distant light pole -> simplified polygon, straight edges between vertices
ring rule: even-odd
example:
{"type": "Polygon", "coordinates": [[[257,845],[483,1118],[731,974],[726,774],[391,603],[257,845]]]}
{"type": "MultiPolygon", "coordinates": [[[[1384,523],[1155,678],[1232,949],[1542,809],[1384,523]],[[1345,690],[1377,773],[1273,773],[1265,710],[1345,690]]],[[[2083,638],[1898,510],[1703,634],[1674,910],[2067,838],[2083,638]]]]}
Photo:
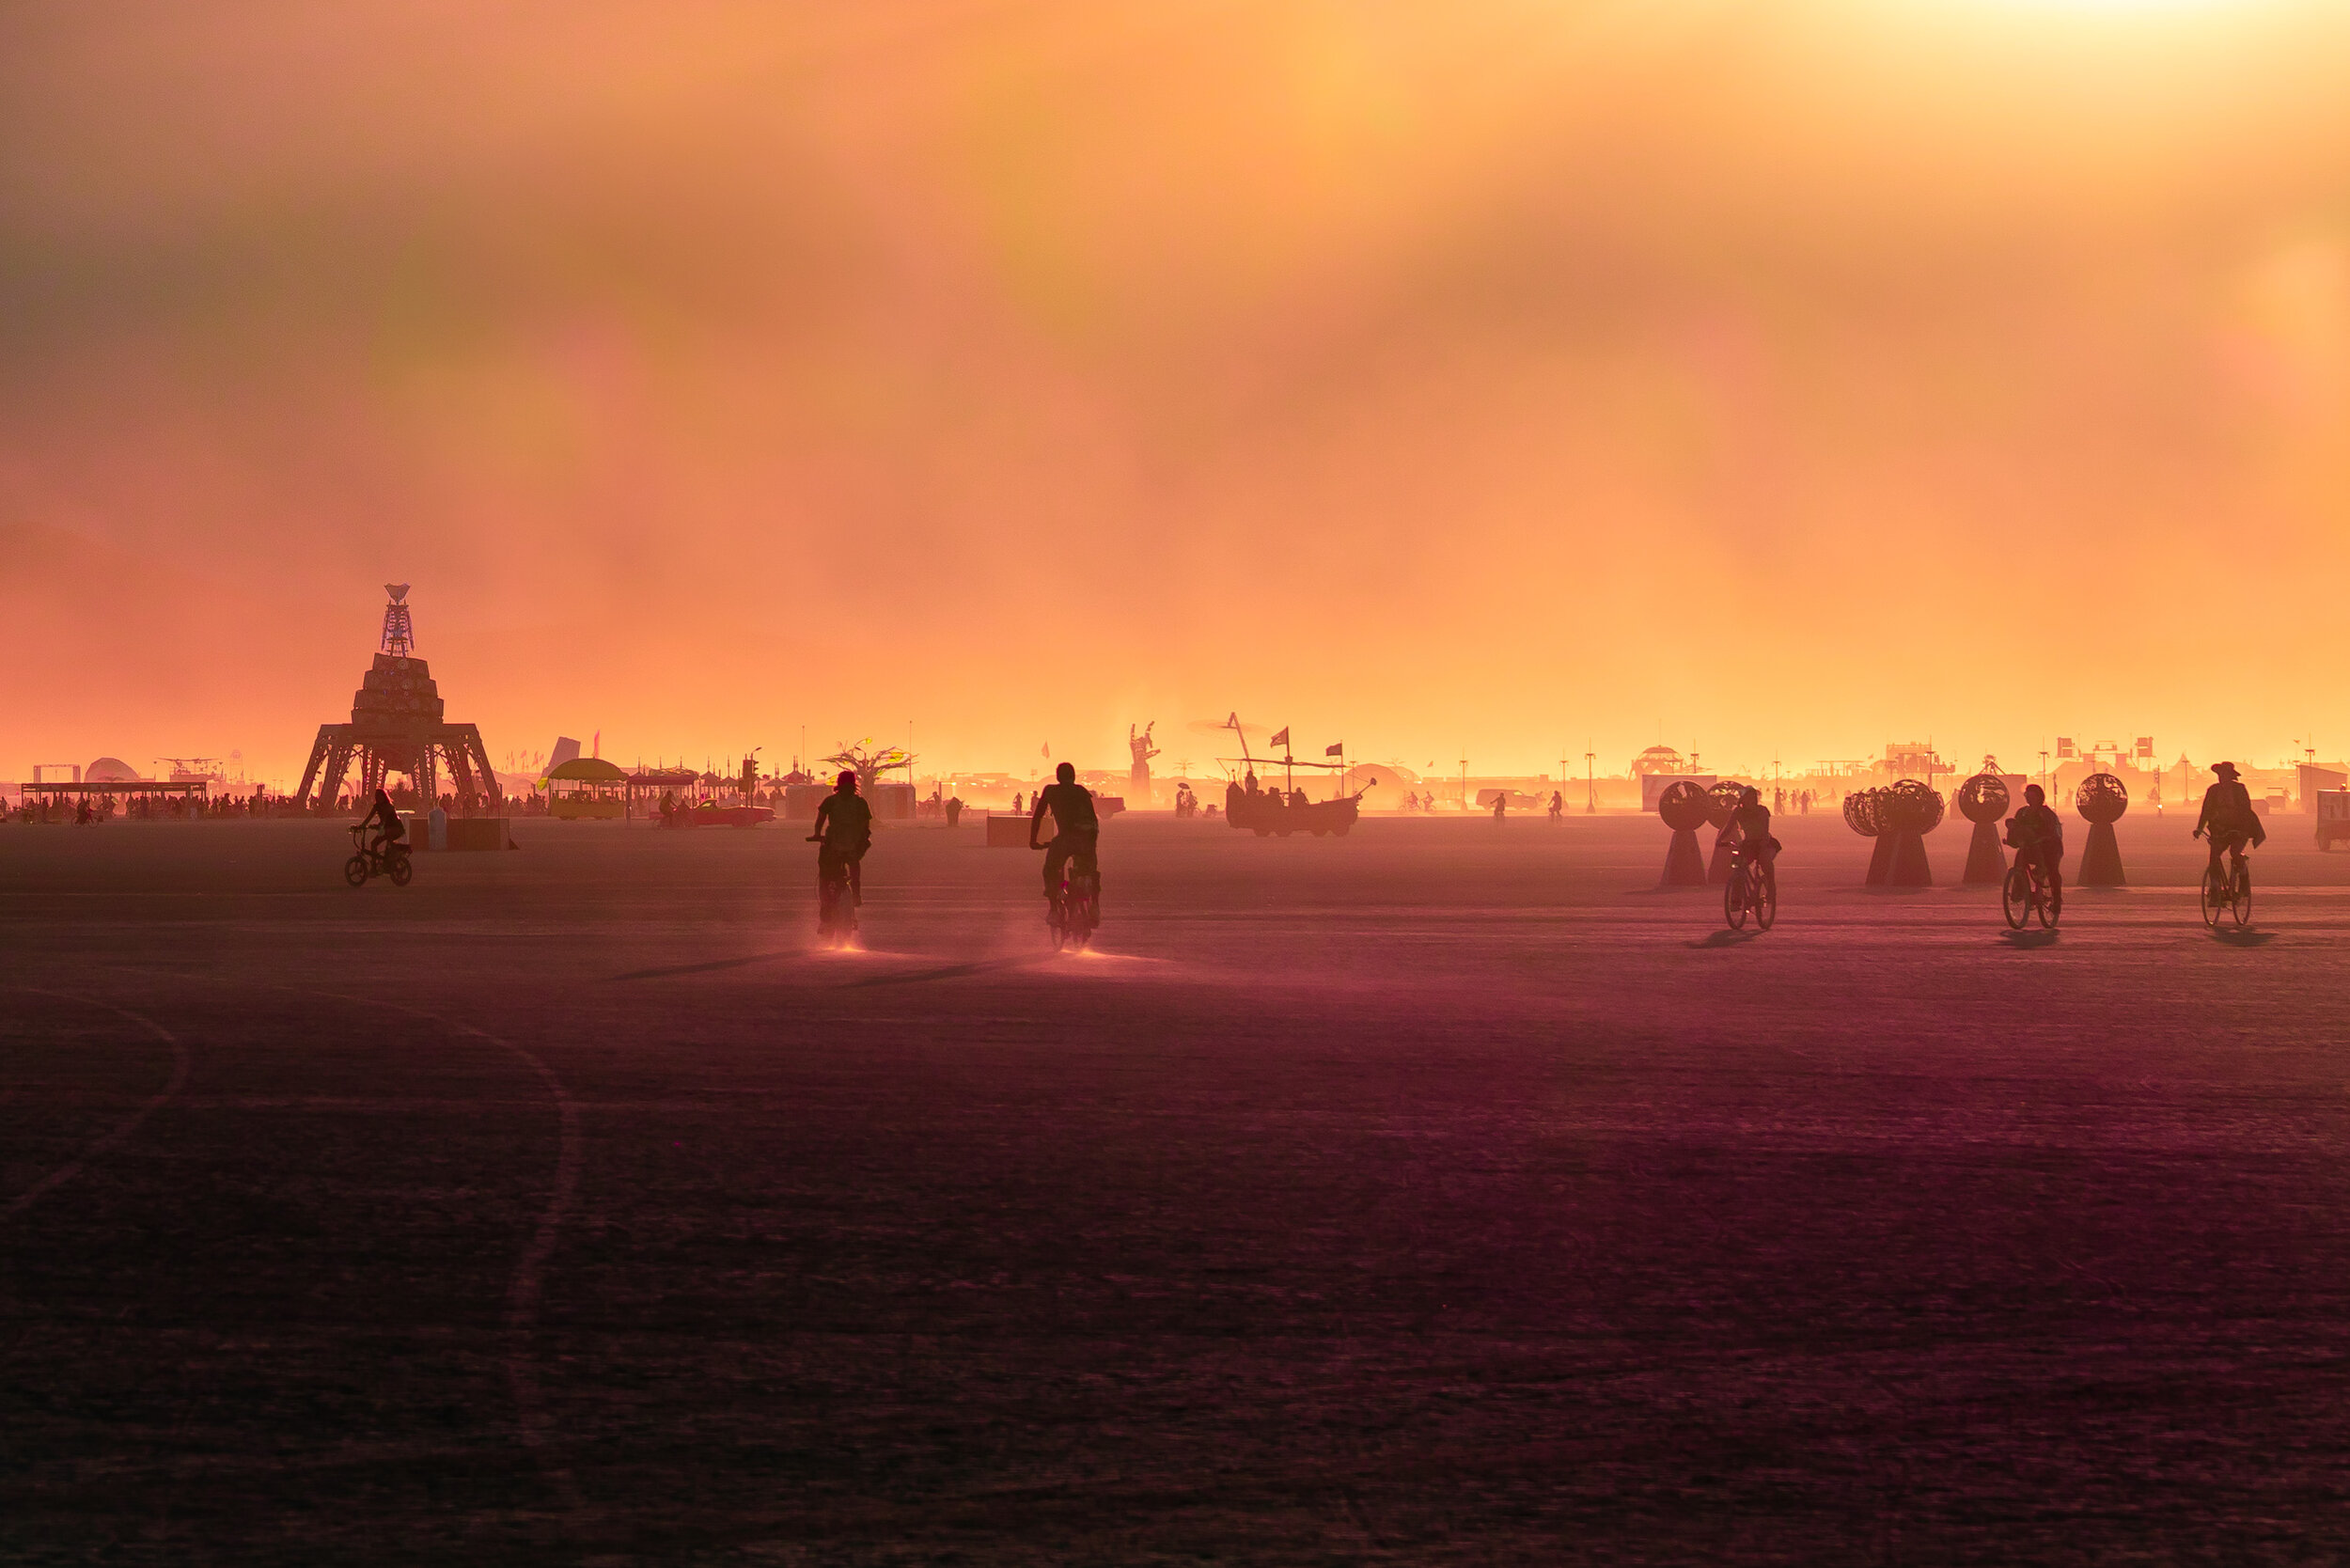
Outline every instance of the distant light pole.
{"type": "Polygon", "coordinates": [[[1595,754],[1588,749],[1586,754],[1587,769],[1587,814],[1595,814],[1595,775],[1594,771],[1595,754]]]}

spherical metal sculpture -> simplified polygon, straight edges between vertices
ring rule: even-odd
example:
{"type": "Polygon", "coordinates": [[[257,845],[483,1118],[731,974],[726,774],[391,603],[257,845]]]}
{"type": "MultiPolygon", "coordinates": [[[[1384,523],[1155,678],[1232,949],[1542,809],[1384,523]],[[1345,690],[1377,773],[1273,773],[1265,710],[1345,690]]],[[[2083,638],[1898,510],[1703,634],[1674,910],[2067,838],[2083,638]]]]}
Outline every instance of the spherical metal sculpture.
{"type": "Polygon", "coordinates": [[[1747,785],[1727,777],[1716,781],[1707,791],[1707,821],[1717,830],[1726,829],[1747,785]]]}
{"type": "Polygon", "coordinates": [[[2010,795],[2004,780],[1995,774],[1983,773],[1968,778],[1958,789],[1955,798],[1962,814],[1970,822],[1980,824],[1997,822],[2004,818],[2010,806],[2010,795]]]}
{"type": "Polygon", "coordinates": [[[2123,781],[2110,773],[2095,773],[2082,779],[2076,791],[2075,802],[2077,812],[2092,824],[2081,860],[2077,885],[2087,886],[2119,886],[2126,883],[2113,823],[2126,812],[2129,793],[2123,781]]]}
{"type": "Polygon", "coordinates": [[[2076,806],[2080,815],[2092,824],[2109,823],[2119,820],[2125,812],[2129,804],[2126,786],[2111,773],[2096,773],[2082,779],[2076,792],[2076,806]]]}
{"type": "Polygon", "coordinates": [[[1974,824],[1963,884],[1970,886],[1999,886],[2004,880],[2007,868],[1998,825],[2008,810],[2012,799],[2004,778],[1987,770],[1967,779],[1958,788],[1954,799],[1962,814],[1974,824]]]}
{"type": "Polygon", "coordinates": [[[1657,809],[1667,825],[1676,831],[1692,831],[1710,821],[1710,804],[1708,791],[1693,781],[1684,779],[1668,784],[1660,793],[1657,809]]]}
{"type": "Polygon", "coordinates": [[[1914,779],[1903,779],[1886,791],[1885,804],[1881,808],[1881,820],[1896,833],[1921,835],[1937,827],[1943,819],[1945,808],[1943,797],[1927,784],[1914,779]]]}
{"type": "Polygon", "coordinates": [[[1932,886],[1921,836],[1940,823],[1945,810],[1942,796],[1919,780],[1906,779],[1890,786],[1854,792],[1846,797],[1843,809],[1846,822],[1856,832],[1876,839],[1865,882],[1867,886],[1932,886]]]}
{"type": "Polygon", "coordinates": [[[1872,838],[1879,832],[1873,810],[1874,790],[1849,792],[1843,798],[1841,809],[1845,822],[1857,834],[1872,838]]]}
{"type": "Polygon", "coordinates": [[[1710,821],[1710,798],[1706,790],[1693,780],[1680,779],[1667,785],[1658,796],[1657,814],[1673,832],[1661,883],[1662,886],[1704,886],[1706,881],[1705,861],[1696,840],[1695,829],[1710,821]]]}

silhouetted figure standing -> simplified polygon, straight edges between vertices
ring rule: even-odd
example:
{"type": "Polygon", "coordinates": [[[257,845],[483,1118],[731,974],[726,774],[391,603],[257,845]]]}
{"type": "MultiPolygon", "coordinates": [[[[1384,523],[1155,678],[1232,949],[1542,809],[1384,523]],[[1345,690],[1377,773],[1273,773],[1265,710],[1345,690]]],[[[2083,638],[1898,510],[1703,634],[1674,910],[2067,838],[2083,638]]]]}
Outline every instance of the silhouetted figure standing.
{"type": "Polygon", "coordinates": [[[1548,818],[1555,823],[1562,820],[1564,810],[1561,792],[1554,791],[1548,808],[1548,818]]]}
{"type": "Polygon", "coordinates": [[[1507,791],[1496,791],[1492,808],[1493,819],[1497,823],[1504,820],[1507,807],[1507,791]]]}

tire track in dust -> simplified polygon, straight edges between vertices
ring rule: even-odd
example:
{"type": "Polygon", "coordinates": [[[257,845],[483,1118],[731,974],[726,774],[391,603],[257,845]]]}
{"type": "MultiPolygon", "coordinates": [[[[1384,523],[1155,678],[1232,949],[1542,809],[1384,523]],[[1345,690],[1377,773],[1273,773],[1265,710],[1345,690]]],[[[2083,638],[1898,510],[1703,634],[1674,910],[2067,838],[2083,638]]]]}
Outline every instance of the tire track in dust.
{"type": "MultiPolygon", "coordinates": [[[[585,1499],[571,1470],[548,1453],[551,1426],[535,1363],[535,1335],[544,1271],[573,1204],[585,1159],[582,1108],[538,1054],[478,1027],[400,1003],[306,987],[264,983],[260,989],[317,996],[363,1008],[388,1008],[495,1045],[530,1069],[553,1099],[558,1114],[558,1152],[552,1195],[509,1280],[504,1325],[507,1341],[505,1368],[517,1410],[517,1435],[537,1461],[542,1476],[567,1511],[576,1514],[586,1511],[585,1499]]],[[[84,1159],[128,1134],[185,1081],[185,1054],[169,1090],[85,1153],[84,1159]]],[[[231,984],[181,971],[133,970],[145,974],[162,973],[183,981],[231,984]]],[[[70,1172],[56,1174],[17,1202],[21,1205],[70,1172]]],[[[112,1008],[164,1033],[153,1022],[121,1008],[112,1008]]]]}
{"type": "Polygon", "coordinates": [[[578,1103],[537,1053],[480,1027],[403,1004],[313,990],[306,993],[361,1006],[382,1006],[438,1024],[445,1029],[499,1047],[532,1071],[556,1105],[558,1118],[558,1149],[553,1192],[509,1278],[507,1294],[505,1370],[517,1410],[517,1435],[535,1458],[545,1481],[567,1511],[578,1514],[587,1507],[573,1473],[549,1451],[553,1424],[538,1377],[535,1339],[545,1270],[574,1201],[584,1163],[583,1116],[578,1103]]]}
{"type": "Polygon", "coordinates": [[[164,1087],[119,1123],[87,1146],[83,1152],[0,1208],[0,1220],[11,1218],[51,1192],[80,1175],[95,1159],[125,1141],[149,1119],[181,1091],[188,1078],[192,1060],[190,1050],[180,1038],[143,1013],[96,999],[30,987],[15,987],[21,991],[112,1011],[143,1027],[173,1050],[173,1071],[164,1087]]]}

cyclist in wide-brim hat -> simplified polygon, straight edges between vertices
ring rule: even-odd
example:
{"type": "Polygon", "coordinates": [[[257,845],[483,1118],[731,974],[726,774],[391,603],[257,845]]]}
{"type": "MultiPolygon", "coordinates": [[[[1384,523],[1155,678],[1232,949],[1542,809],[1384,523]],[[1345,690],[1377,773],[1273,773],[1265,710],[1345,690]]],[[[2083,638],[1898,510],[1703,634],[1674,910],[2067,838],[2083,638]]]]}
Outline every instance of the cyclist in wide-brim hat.
{"type": "Polygon", "coordinates": [[[2234,763],[2223,760],[2209,765],[2216,777],[2204,795],[2193,837],[2208,839],[2210,853],[2209,870],[2216,876],[2221,871],[2222,855],[2232,850],[2239,851],[2248,842],[2254,848],[2264,842],[2265,832],[2234,763]]]}

